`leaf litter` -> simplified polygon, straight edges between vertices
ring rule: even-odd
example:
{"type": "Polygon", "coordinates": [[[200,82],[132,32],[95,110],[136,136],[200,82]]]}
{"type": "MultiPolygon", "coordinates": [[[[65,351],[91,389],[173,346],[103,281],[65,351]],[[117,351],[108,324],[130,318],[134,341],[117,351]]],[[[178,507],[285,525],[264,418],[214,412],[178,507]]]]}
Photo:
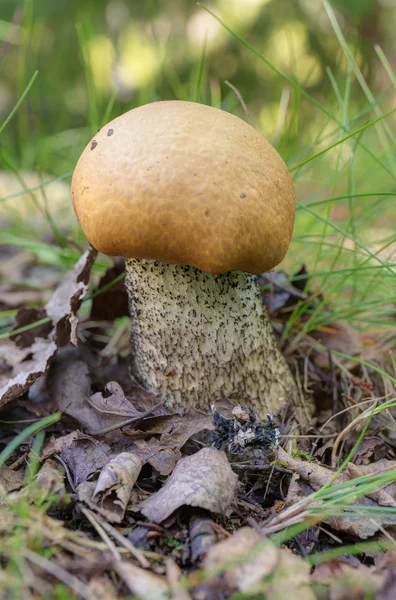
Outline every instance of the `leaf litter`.
{"type": "MultiPolygon", "coordinates": [[[[113,320],[126,319],[126,297],[122,282],[123,261],[117,259],[97,285],[106,292],[94,295],[90,314],[79,317],[79,309],[88,292],[88,284],[96,253],[91,247],[60,283],[52,271],[48,276],[57,286],[50,300],[37,294],[34,299],[43,301],[43,308],[25,308],[31,296],[7,298],[6,289],[0,298],[19,308],[11,334],[0,346],[1,401],[0,450],[33,419],[60,411],[62,421],[50,428],[40,450],[35,477],[28,479],[34,439],[27,438],[0,469],[0,536],[6,541],[0,552],[5,565],[11,553],[7,540],[19,525],[18,513],[12,507],[25,505],[28,510],[24,527],[25,560],[29,566],[25,589],[37,586],[51,595],[57,580],[66,578],[68,586],[83,597],[121,598],[133,594],[139,597],[209,600],[238,593],[282,600],[293,590],[293,597],[308,600],[318,598],[358,600],[370,592],[381,600],[391,599],[396,595],[395,550],[380,550],[391,543],[396,532],[396,477],[380,488],[372,487],[353,499],[354,484],[366,474],[395,473],[394,408],[374,414],[367,431],[345,468],[335,477],[334,458],[342,460],[351,452],[366,421],[358,418],[374,401],[396,396],[392,382],[356,360],[341,360],[334,351],[361,358],[370,355],[380,371],[387,372],[386,355],[365,346],[365,340],[344,321],[336,321],[303,337],[297,346],[289,344],[285,354],[298,364],[305,390],[314,396],[317,408],[309,438],[297,439],[293,452],[284,452],[283,427],[269,417],[267,423],[259,423],[249,408],[221,399],[207,416],[192,410],[183,415],[168,413],[160,400],[140,387],[128,373],[128,322],[114,329],[113,320]],[[341,485],[350,494],[349,505],[335,514],[321,514],[320,490],[341,485]],[[373,550],[362,550],[358,556],[333,557],[332,553],[344,545],[360,543],[360,539],[377,543],[373,550]],[[30,545],[33,533],[55,548],[53,569],[30,545]],[[280,544],[275,536],[307,519],[312,525],[280,544]],[[310,557],[320,556],[320,552],[328,552],[328,558],[311,564],[310,557]]],[[[294,283],[282,272],[261,275],[263,298],[278,329],[296,303],[310,301],[309,274],[302,267],[294,283]]],[[[32,258],[24,256],[19,262],[22,270],[32,258]]],[[[5,573],[0,568],[0,585],[5,573]]]]}

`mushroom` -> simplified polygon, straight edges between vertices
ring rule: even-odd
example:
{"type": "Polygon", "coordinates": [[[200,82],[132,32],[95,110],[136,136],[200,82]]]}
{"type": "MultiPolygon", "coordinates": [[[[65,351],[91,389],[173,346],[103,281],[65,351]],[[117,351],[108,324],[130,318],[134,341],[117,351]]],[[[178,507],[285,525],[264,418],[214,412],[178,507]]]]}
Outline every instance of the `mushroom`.
{"type": "Polygon", "coordinates": [[[243,120],[219,109],[186,101],[162,101],[138,107],[116,118],[97,133],[81,155],[73,176],[72,195],[75,212],[88,239],[96,249],[108,255],[123,255],[126,259],[126,281],[131,317],[132,373],[139,383],[165,401],[170,409],[179,410],[191,407],[206,410],[217,398],[226,397],[248,404],[261,418],[267,413],[278,414],[282,408],[293,406],[297,421],[307,421],[303,401],[290,371],[278,348],[260,292],[256,275],[273,268],[283,259],[291,240],[295,211],[295,196],[292,180],[282,159],[266,139],[243,120]]]}

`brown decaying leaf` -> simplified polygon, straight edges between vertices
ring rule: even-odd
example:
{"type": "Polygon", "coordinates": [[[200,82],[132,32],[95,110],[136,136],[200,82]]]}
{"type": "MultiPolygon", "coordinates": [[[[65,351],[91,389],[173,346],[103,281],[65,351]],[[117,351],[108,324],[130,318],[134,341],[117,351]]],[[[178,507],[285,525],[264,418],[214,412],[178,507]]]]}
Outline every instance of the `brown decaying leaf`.
{"type": "Polygon", "coordinates": [[[238,478],[233,472],[225,454],[213,448],[203,448],[198,452],[179,461],[169,479],[160,490],[141,503],[140,508],[142,513],[150,520],[159,523],[163,521],[172,514],[175,510],[184,505],[199,507],[215,513],[225,514],[229,508],[235,496],[238,478]]]}
{"type": "Polygon", "coordinates": [[[114,381],[106,383],[104,392],[97,392],[88,398],[88,404],[96,412],[96,420],[102,419],[101,427],[93,431],[91,424],[90,429],[92,433],[101,433],[137,422],[138,423],[147,417],[162,406],[163,402],[157,402],[153,395],[152,398],[154,403],[151,408],[145,411],[140,411],[136,409],[132,400],[126,397],[120,385],[114,381]]]}
{"type": "Polygon", "coordinates": [[[78,321],[77,312],[88,290],[88,283],[91,269],[97,255],[97,251],[92,246],[82,255],[77,263],[67,274],[55,291],[52,297],[45,307],[47,314],[51,318],[55,328],[55,337],[58,347],[70,342],[77,346],[77,325],[78,321]]]}
{"type": "Polygon", "coordinates": [[[140,473],[142,466],[142,462],[138,456],[125,452],[118,455],[105,465],[100,474],[89,503],[90,508],[94,509],[105,517],[110,521],[120,523],[123,519],[132,489],[140,473]]]}
{"type": "Polygon", "coordinates": [[[31,357],[14,367],[11,376],[6,375],[1,378],[0,383],[4,383],[0,389],[0,408],[2,408],[10,402],[16,399],[28,390],[31,386],[46,370],[52,357],[53,357],[57,349],[56,343],[50,339],[36,338],[31,347],[29,354],[31,357]]]}
{"type": "MultiPolygon", "coordinates": [[[[139,454],[144,462],[147,462],[161,474],[166,475],[170,474],[181,457],[181,449],[188,440],[194,435],[203,430],[214,430],[212,415],[204,415],[193,410],[189,410],[185,415],[174,414],[170,415],[162,415],[155,417],[148,417],[145,421],[141,423],[138,430],[129,432],[132,437],[144,434],[154,436],[159,435],[159,439],[152,436],[149,440],[136,438],[133,443],[139,450],[139,454]]],[[[127,429],[125,433],[129,434],[127,429]]]]}
{"type": "Polygon", "coordinates": [[[76,431],[64,436],[51,439],[49,443],[45,446],[42,453],[44,458],[48,457],[54,454],[58,454],[68,467],[75,486],[97,473],[105,466],[109,460],[110,454],[110,447],[107,445],[94,439],[93,438],[78,431],[76,431]]]}
{"type": "Polygon", "coordinates": [[[224,565],[224,574],[220,577],[215,578],[213,584],[217,590],[224,592],[224,584],[229,591],[237,590],[250,594],[256,594],[265,593],[267,597],[273,600],[283,600],[289,596],[291,590],[293,590],[293,599],[302,600],[315,600],[315,596],[310,588],[310,566],[299,557],[292,554],[289,550],[277,548],[269,539],[260,537],[257,531],[249,527],[242,527],[230,537],[218,543],[210,549],[204,561],[204,567],[210,572],[224,565]],[[267,582],[263,579],[271,575],[267,582]]]}
{"type": "MultiPolygon", "coordinates": [[[[30,352],[20,364],[14,365],[11,371],[2,378],[0,392],[0,408],[17,398],[27,391],[36,380],[47,370],[48,366],[58,347],[70,342],[76,345],[77,341],[76,330],[78,319],[76,314],[87,291],[90,271],[97,254],[92,247],[84,253],[76,265],[69,272],[55,291],[53,296],[40,314],[34,308],[30,311],[21,310],[19,315],[26,315],[27,322],[34,322],[37,318],[50,317],[52,322],[52,327],[44,326],[17,336],[14,343],[17,348],[25,348],[30,347],[30,352]],[[32,331],[35,336],[32,340],[32,331]]],[[[15,326],[20,327],[21,320],[17,318],[15,326]]],[[[10,351],[11,356],[15,355],[16,349],[10,351]]]]}
{"type": "MultiPolygon", "coordinates": [[[[334,475],[333,471],[319,464],[305,461],[292,457],[279,447],[278,458],[287,464],[288,468],[294,471],[286,499],[286,506],[292,506],[297,502],[308,496],[329,482],[334,475]]],[[[365,539],[375,534],[384,525],[395,523],[395,518],[387,518],[383,517],[379,518],[365,517],[359,516],[339,516],[325,518],[324,522],[329,524],[333,529],[346,532],[361,539],[365,539]]],[[[356,503],[364,506],[378,506],[380,498],[383,501],[384,495],[380,496],[377,490],[367,496],[359,499],[356,503]]],[[[344,470],[333,483],[337,484],[352,480],[344,470]]],[[[358,468],[354,465],[350,465],[351,470],[358,468]]],[[[282,513],[279,514],[277,518],[281,517],[282,513]]],[[[373,467],[374,463],[368,466],[373,467]]]]}

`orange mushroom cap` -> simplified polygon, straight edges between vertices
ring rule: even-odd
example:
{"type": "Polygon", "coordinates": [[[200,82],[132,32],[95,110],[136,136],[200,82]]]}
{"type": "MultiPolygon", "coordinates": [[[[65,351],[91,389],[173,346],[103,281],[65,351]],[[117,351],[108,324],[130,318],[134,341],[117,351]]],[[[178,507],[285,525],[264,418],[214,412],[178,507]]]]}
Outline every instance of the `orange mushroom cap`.
{"type": "Polygon", "coordinates": [[[120,255],[130,258],[152,259],[171,264],[187,264],[215,274],[236,270],[258,273],[271,269],[283,259],[291,240],[295,211],[295,197],[293,183],[283,160],[267,140],[245,121],[222,110],[192,102],[166,101],[144,105],[125,113],[102,128],[87,146],[79,160],[73,176],[72,195],[75,212],[88,239],[97,250],[109,255],[120,255]]]}

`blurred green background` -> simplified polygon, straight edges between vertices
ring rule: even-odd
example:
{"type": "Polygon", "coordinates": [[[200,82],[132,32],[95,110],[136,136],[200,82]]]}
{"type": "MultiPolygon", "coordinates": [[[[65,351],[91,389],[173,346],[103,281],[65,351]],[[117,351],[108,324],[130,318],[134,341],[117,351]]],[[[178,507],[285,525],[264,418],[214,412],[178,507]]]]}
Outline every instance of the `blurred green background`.
{"type": "MultiPolygon", "coordinates": [[[[199,100],[241,113],[239,100],[225,81],[236,87],[246,104],[252,119],[288,158],[315,138],[317,129],[322,123],[320,114],[306,101],[296,108],[301,99],[281,78],[234,38],[210,15],[190,0],[28,0],[0,0],[0,118],[7,116],[37,68],[39,75],[20,117],[12,121],[1,139],[3,145],[21,168],[37,168],[60,174],[73,168],[80,149],[75,140],[87,139],[87,120],[92,134],[101,125],[112,96],[117,95],[108,118],[139,104],[157,99],[194,99],[197,73],[206,40],[206,54],[199,100]],[[43,146],[35,147],[37,133],[46,138],[43,146]],[[285,133],[283,119],[288,119],[285,133]]],[[[336,102],[327,69],[331,71],[341,86],[348,69],[348,61],[339,44],[320,0],[214,0],[204,4],[224,19],[225,23],[283,72],[293,77],[321,103],[336,102]]],[[[390,60],[394,60],[396,47],[396,0],[332,0],[332,7],[353,54],[368,84],[376,90],[382,90],[387,83],[385,71],[379,69],[372,44],[379,44],[390,60]]],[[[351,89],[352,102],[363,103],[359,86],[355,81],[351,89]]]]}
{"type": "MultiPolygon", "coordinates": [[[[160,99],[194,100],[220,107],[249,120],[275,145],[293,173],[299,202],[294,240],[285,265],[292,270],[306,261],[326,299],[361,307],[359,315],[347,313],[353,321],[367,322],[366,303],[391,306],[396,301],[394,283],[396,212],[395,206],[396,156],[394,114],[355,135],[340,145],[339,141],[396,107],[396,0],[247,0],[213,0],[201,3],[222,20],[223,24],[192,0],[0,0],[0,124],[6,120],[37,70],[38,74],[14,116],[0,131],[0,215],[7,216],[7,243],[20,243],[19,238],[31,239],[30,248],[42,260],[51,260],[35,246],[49,222],[54,234],[54,220],[65,237],[56,236],[56,243],[66,246],[65,238],[84,241],[70,209],[69,183],[77,158],[95,131],[110,119],[135,106],[160,99]],[[26,217],[23,190],[38,188],[43,197],[31,199],[42,207],[41,221],[26,217]],[[58,177],[59,189],[41,184],[58,177]],[[309,160],[321,151],[321,157],[309,160]]],[[[393,308],[384,309],[388,325],[393,308]]]]}

